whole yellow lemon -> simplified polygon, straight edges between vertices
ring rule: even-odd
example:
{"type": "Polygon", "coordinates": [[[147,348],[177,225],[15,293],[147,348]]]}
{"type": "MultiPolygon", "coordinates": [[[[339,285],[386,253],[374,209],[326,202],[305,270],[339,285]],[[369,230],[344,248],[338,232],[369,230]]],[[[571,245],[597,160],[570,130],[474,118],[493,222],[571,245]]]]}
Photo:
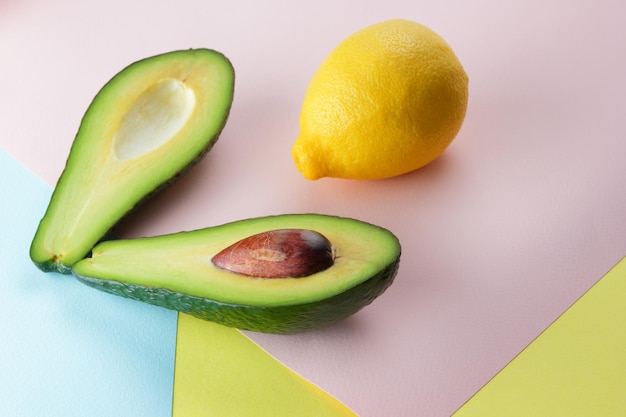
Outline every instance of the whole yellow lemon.
{"type": "Polygon", "coordinates": [[[444,151],[457,135],[465,117],[468,99],[468,76],[452,49],[441,37],[425,26],[415,22],[401,19],[394,19],[369,26],[348,37],[329,54],[311,80],[306,92],[300,116],[300,133],[291,151],[297,168],[307,180],[328,177],[355,179],[380,179],[400,175],[420,168],[432,161],[444,151]]]}

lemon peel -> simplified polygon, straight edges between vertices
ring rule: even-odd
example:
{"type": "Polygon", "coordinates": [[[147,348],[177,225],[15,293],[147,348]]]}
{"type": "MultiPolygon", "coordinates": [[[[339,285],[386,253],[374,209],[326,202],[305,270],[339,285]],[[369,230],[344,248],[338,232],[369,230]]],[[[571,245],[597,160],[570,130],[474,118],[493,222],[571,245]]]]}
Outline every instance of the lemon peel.
{"type": "Polygon", "coordinates": [[[443,38],[424,25],[404,19],[394,19],[375,24],[360,30],[342,41],[326,58],[313,76],[307,88],[300,115],[300,133],[292,148],[292,155],[297,168],[305,178],[313,180],[325,177],[353,179],[379,179],[397,176],[421,168],[436,159],[449,145],[457,135],[464,121],[468,100],[468,76],[453,50],[443,38]]]}

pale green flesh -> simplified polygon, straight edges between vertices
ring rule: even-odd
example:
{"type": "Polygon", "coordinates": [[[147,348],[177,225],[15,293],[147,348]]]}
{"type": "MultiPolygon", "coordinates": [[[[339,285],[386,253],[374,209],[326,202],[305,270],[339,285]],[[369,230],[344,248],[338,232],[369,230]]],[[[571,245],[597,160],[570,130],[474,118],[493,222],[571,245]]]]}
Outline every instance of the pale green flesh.
{"type": "Polygon", "coordinates": [[[232,101],[234,88],[234,72],[228,60],[218,52],[201,49],[172,52],[136,62],[119,73],[100,90],[83,118],[65,167],[31,245],[30,257],[41,269],[68,272],[72,264],[85,257],[97,242],[125,215],[157,190],[170,182],[196,162],[216,141],[226,121],[232,101]]]}
{"type": "Polygon", "coordinates": [[[396,237],[385,229],[352,219],[309,214],[305,215],[284,215],[245,220],[224,225],[185,233],[139,239],[103,242],[94,248],[92,257],[76,263],[73,268],[75,274],[79,276],[120,282],[142,287],[163,288],[173,292],[235,305],[262,306],[287,306],[323,300],[346,291],[362,283],[396,262],[400,255],[400,246],[396,237]],[[314,230],[323,234],[332,242],[336,255],[335,263],[330,268],[307,277],[271,279],[253,278],[218,269],[211,262],[212,256],[233,243],[256,233],[283,228],[301,228],[314,230]]]}

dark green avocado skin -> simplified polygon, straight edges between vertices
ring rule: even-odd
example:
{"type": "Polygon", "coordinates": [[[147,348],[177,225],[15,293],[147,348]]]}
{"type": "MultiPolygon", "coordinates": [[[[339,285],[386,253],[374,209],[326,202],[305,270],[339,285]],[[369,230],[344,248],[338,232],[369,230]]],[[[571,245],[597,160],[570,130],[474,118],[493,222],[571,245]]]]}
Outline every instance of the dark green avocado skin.
{"type": "Polygon", "coordinates": [[[57,262],[53,260],[42,262],[37,262],[33,261],[34,265],[39,269],[44,272],[48,273],[49,272],[57,272],[61,274],[68,275],[72,274],[72,270],[71,266],[67,266],[61,263],[62,262],[57,262]]]}
{"type": "Polygon", "coordinates": [[[227,304],[212,300],[175,292],[161,288],[148,287],[108,280],[96,279],[75,274],[77,279],[87,285],[109,293],[186,313],[201,319],[215,322],[230,327],[257,332],[281,334],[293,334],[312,330],[331,325],[346,318],[362,309],[383,293],[392,283],[399,269],[400,255],[392,263],[368,280],[344,292],[323,300],[302,304],[271,307],[267,307],[227,304]]]}

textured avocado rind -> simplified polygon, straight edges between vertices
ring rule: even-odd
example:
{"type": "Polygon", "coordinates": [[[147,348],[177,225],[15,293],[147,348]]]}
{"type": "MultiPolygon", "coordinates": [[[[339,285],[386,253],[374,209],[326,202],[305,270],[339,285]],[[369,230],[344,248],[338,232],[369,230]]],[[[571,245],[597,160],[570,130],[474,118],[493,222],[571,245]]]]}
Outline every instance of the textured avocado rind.
{"type": "Polygon", "coordinates": [[[323,300],[307,303],[279,306],[258,306],[230,304],[171,291],[163,288],[150,287],[109,280],[97,279],[73,273],[80,282],[105,292],[189,314],[201,319],[215,322],[230,327],[257,332],[281,334],[292,334],[316,329],[336,323],[361,310],[384,292],[392,283],[399,269],[400,253],[392,262],[369,279],[352,288],[323,300]]]}
{"type": "Polygon", "coordinates": [[[65,275],[69,275],[73,272],[71,266],[67,266],[61,262],[51,259],[51,260],[40,262],[33,261],[34,265],[42,271],[45,272],[57,272],[65,275]]]}

